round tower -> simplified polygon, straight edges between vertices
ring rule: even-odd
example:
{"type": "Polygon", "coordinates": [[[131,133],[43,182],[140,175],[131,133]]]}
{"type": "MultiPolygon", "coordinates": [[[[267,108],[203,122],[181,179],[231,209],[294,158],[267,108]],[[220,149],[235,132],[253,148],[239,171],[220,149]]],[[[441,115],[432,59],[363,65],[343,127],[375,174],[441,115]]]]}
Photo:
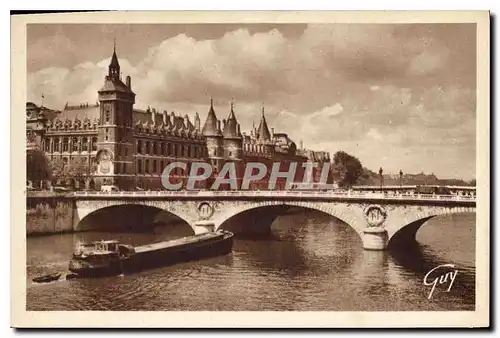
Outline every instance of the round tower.
{"type": "Polygon", "coordinates": [[[258,142],[258,143],[263,145],[264,153],[268,154],[272,154],[273,152],[274,145],[273,140],[273,136],[269,131],[269,130],[265,116],[264,105],[262,108],[262,114],[260,124],[257,130],[256,135],[258,142]]]}
{"type": "Polygon", "coordinates": [[[231,101],[231,108],[230,113],[224,126],[223,134],[223,138],[224,158],[228,160],[239,160],[243,158],[243,145],[242,147],[243,139],[241,133],[240,126],[236,119],[233,107],[233,103],[231,101]]]}
{"type": "Polygon", "coordinates": [[[211,98],[210,105],[210,109],[208,113],[207,117],[202,129],[202,135],[205,137],[208,154],[208,157],[212,163],[217,172],[221,169],[223,156],[223,138],[222,133],[220,127],[220,122],[217,118],[213,106],[213,101],[211,98]]]}

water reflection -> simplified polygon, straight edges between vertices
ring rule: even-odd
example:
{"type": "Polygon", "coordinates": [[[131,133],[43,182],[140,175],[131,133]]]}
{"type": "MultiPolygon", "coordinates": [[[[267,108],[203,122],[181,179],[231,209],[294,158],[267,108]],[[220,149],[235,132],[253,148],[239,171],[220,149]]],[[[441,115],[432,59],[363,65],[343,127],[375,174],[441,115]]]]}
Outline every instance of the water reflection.
{"type": "Polygon", "coordinates": [[[318,213],[297,213],[279,216],[273,223],[271,235],[235,239],[233,252],[229,255],[176,265],[125,276],[96,279],[67,281],[38,285],[29,282],[34,275],[65,269],[75,241],[116,238],[123,242],[136,245],[187,235],[191,232],[190,228],[172,224],[155,228],[149,233],[116,233],[98,232],[58,235],[28,239],[27,271],[28,275],[27,308],[31,310],[91,310],[235,310],[291,310],[312,311],[325,310],[336,311],[470,310],[474,307],[474,239],[470,234],[474,226],[475,218],[446,217],[430,221],[418,231],[420,245],[400,251],[383,252],[363,250],[360,236],[347,225],[328,216],[318,213]],[[428,269],[442,263],[453,263],[459,265],[460,270],[452,290],[448,293],[441,287],[431,300],[427,299],[429,289],[421,282],[428,269]]]}

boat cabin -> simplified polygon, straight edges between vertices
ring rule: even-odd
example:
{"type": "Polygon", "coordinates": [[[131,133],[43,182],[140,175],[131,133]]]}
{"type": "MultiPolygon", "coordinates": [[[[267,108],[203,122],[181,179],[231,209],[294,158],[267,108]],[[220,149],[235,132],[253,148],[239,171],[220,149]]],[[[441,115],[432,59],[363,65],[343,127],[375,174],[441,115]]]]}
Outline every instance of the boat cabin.
{"type": "Polygon", "coordinates": [[[75,253],[78,254],[98,254],[115,253],[119,252],[119,241],[115,240],[103,240],[99,241],[95,241],[91,243],[79,243],[76,248],[75,253]]]}

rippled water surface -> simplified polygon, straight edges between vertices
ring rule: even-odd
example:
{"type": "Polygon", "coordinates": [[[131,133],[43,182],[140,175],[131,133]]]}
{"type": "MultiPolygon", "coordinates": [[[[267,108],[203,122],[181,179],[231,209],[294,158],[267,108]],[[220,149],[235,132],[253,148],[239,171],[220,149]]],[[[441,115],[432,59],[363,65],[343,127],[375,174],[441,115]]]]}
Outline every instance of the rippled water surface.
{"type": "Polygon", "coordinates": [[[364,251],[359,236],[348,226],[326,215],[311,212],[280,216],[273,224],[271,237],[236,239],[230,255],[174,265],[131,275],[98,279],[61,281],[45,284],[36,284],[30,281],[34,276],[57,271],[65,271],[74,245],[79,240],[119,238],[122,242],[137,245],[191,234],[187,226],[167,226],[155,228],[153,233],[142,234],[89,232],[29,238],[27,242],[27,310],[302,310],[382,311],[423,310],[474,310],[474,276],[475,216],[470,214],[442,216],[431,220],[421,228],[417,236],[420,245],[416,248],[396,253],[364,251]],[[433,267],[447,263],[455,264],[459,270],[451,291],[445,293],[447,286],[438,286],[431,299],[427,299],[431,287],[423,285],[423,276],[433,267]]]}

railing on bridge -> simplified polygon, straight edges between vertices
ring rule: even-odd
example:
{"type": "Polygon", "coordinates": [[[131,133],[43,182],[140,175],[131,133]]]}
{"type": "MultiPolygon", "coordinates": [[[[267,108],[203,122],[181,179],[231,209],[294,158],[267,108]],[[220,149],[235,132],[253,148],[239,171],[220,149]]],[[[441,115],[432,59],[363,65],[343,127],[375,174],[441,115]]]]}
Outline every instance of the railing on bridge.
{"type": "Polygon", "coordinates": [[[265,191],[252,190],[230,191],[192,190],[169,191],[165,190],[163,191],[115,191],[111,192],[91,191],[74,192],[74,196],[99,197],[103,197],[107,196],[114,197],[120,196],[127,197],[165,197],[169,196],[174,197],[222,197],[226,196],[243,197],[267,197],[271,198],[278,197],[301,197],[336,198],[348,198],[387,199],[420,200],[476,201],[475,193],[464,195],[457,194],[453,195],[436,195],[426,194],[404,193],[399,192],[389,193],[358,191],[351,190],[349,191],[313,191],[287,190],[265,191]]]}

